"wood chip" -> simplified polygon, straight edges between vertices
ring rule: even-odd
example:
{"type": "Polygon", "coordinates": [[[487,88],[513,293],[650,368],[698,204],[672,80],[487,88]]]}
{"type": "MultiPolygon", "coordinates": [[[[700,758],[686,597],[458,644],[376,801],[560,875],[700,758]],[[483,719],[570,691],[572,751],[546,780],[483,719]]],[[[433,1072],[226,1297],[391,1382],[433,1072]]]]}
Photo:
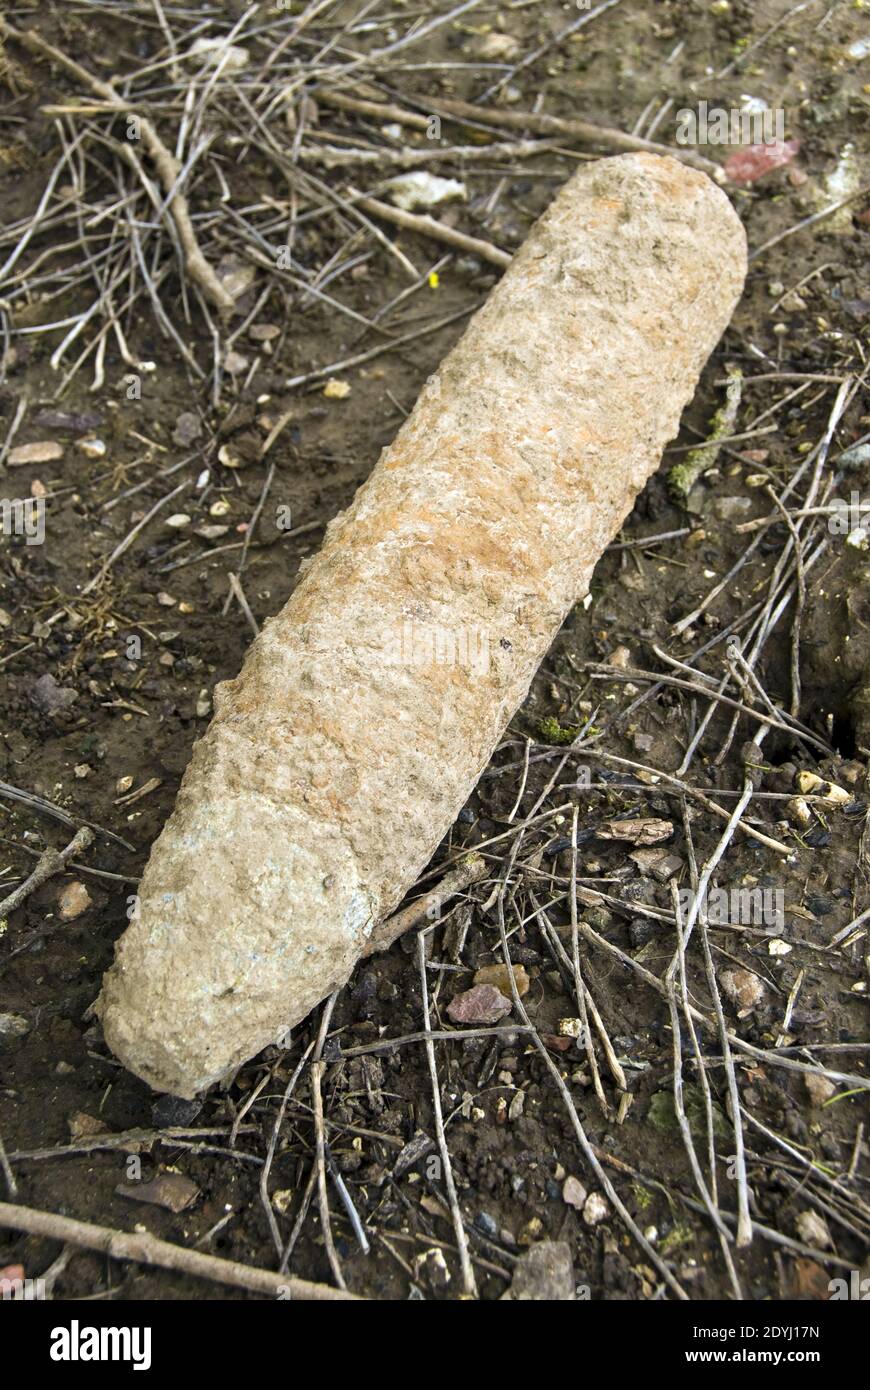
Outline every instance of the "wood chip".
{"type": "Polygon", "coordinates": [[[64,451],[63,446],[55,441],[41,441],[17,446],[10,450],[7,456],[7,462],[10,467],[15,467],[54,462],[59,460],[63,457],[64,451]]]}
{"type": "Polygon", "coordinates": [[[180,1213],[190,1206],[200,1194],[198,1188],[194,1182],[183,1175],[171,1172],[162,1172],[151,1181],[143,1183],[121,1184],[116,1187],[116,1194],[125,1198],[162,1207],[176,1214],[180,1213]]]}

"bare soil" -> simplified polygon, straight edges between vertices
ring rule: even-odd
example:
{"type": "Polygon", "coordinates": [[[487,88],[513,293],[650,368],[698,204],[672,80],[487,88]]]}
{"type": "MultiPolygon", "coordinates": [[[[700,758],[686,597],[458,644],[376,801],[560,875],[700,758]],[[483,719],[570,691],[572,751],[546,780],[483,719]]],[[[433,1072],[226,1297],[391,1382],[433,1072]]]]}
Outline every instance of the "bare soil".
{"type": "MultiPolygon", "coordinates": [[[[0,1011],[24,1022],[0,1035],[0,1130],[20,1202],[273,1269],[280,1262],[258,1186],[282,1095],[318,1019],[195,1104],[159,1099],[111,1058],[88,1011],[127,918],[128,900],[208,715],[210,690],[238,671],[252,631],[227,583],[272,463],[275,475],[246,556],[243,590],[257,622],[282,606],[329,518],[346,505],[499,272],[481,259],[383,224],[423,279],[372,327],[366,322],[410,287],[399,261],[344,214],[301,218],[294,251],[306,273],[364,257],[322,287],[330,302],[272,277],[260,268],[230,322],[278,325],[268,352],[245,331],[234,346],[247,365],[214,385],[212,334],[198,305],[171,268],[158,293],[202,375],[197,377],[162,329],[144,289],[123,319],[125,340],[146,369],[137,400],[113,333],[95,391],[93,355],[67,380],[87,332],[51,367],[66,328],[24,332],[79,315],[95,296],[93,281],[39,283],[48,268],[83,266],[81,245],[36,265],[71,229],[38,230],[22,261],[33,289],[23,299],[0,287],[10,332],[0,396],[0,443],[27,402],[14,442],[61,441],[63,460],[4,469],[2,496],[48,495],[45,544],[0,536],[0,778],[68,813],[65,825],[34,803],[0,796],[0,897],[85,821],[105,829],[78,867],[48,881],[0,924],[0,1011]],[[169,1170],[193,1179],[200,1196],[180,1214],[118,1195],[138,1149],[144,1180],[169,1170]],[[347,398],[324,395],[324,379],[288,389],[289,380],[424,328],[425,335],[342,372],[347,398]],[[84,589],[148,511],[182,482],[189,486],[160,509],[89,593],[84,589]],[[87,886],[91,907],[64,922],[57,894],[74,879],[87,886]],[[200,436],[185,448],[174,437],[182,413],[198,417],[200,436]],[[44,676],[75,696],[48,713],[44,676]],[[291,412],[266,461],[257,455],[270,427],[291,412]],[[98,459],[78,447],[91,436],[107,445],[98,459]],[[227,533],[205,540],[192,529],[219,524],[227,533]],[[191,528],[168,527],[174,512],[190,514],[191,528]],[[224,467],[222,447],[246,466],[224,467]]],[[[574,612],[432,869],[464,847],[484,844],[490,875],[451,909],[429,939],[433,1027],[452,1029],[445,1007],[479,967],[502,960],[493,887],[507,871],[511,955],[532,977],[525,1004],[620,1200],[691,1299],[733,1297],[719,1238],[702,1202],[673,1111],[673,1037],[667,1003],[636,967],[662,978],[676,949],[671,888],[630,858],[637,846],[598,835],[604,820],[653,817],[671,821],[681,888],[714,851],[726,822],[669,784],[710,705],[705,690],[653,684],[637,671],[693,680],[656,653],[684,662],[719,636],[695,668],[718,681],[728,674],[726,631],[747,632],[790,535],[784,522],[766,529],[748,562],[687,630],[674,632],[758,536],[734,528],[775,508],[758,475],[780,490],[827,431],[840,382],[867,374],[867,197],[759,255],[734,320],[708,367],[674,450],[705,439],[731,363],[747,377],[734,434],[684,506],[668,487],[670,452],[625,525],[620,544],[677,530],[674,540],[609,550],[597,569],[590,605],[574,612]],[[596,1031],[599,1098],[584,1045],[559,1037],[560,1020],[577,1015],[571,957],[572,807],[578,808],[580,915],[580,970],[629,1088],[625,1103],[596,1031]],[[516,826],[554,781],[512,864],[516,826]]],[[[870,756],[870,557],[820,520],[813,543],[828,542],[760,652],[754,676],[777,710],[790,711],[794,613],[799,610],[800,731],[772,728],[756,757],[756,720],[716,707],[683,780],[732,812],[749,768],[757,787],[745,821],[789,848],[786,856],[737,831],[713,877],[718,886],[781,893],[782,921],[711,924],[711,949],[728,1027],[767,1057],[734,1052],[755,1240],[732,1256],[747,1299],[828,1298],[830,1280],[867,1260],[867,925],[830,944],[868,905],[867,767],[870,756]],[[815,802],[811,827],[786,810],[800,770],[847,789],[844,805],[815,802]],[[722,982],[736,968],[762,984],[761,998],[742,1017],[722,982]],[[826,1095],[775,1057],[834,1073],[826,1095]]],[[[787,135],[802,140],[798,159],[746,188],[728,186],[755,249],[834,199],[828,181],[848,143],[866,151],[868,71],[847,52],[867,31],[862,6],[812,4],[742,57],[793,6],[622,1],[514,74],[511,110],[541,110],[628,130],[672,100],[653,138],[673,144],[675,111],[703,100],[731,109],[749,94],[787,112],[787,135]]],[[[422,1004],[414,932],[360,968],[336,1002],[325,1050],[324,1102],[331,1150],[372,1246],[364,1256],[331,1181],[332,1232],[347,1287],[372,1298],[455,1298],[463,1288],[436,1140],[429,1069],[419,1034],[422,1004]],[[409,1166],[397,1156],[420,1132],[432,1141],[409,1166]],[[419,1257],[442,1250],[450,1282],[419,1257]]],[[[552,1073],[527,1033],[462,1039],[435,1045],[447,1142],[481,1298],[501,1298],[525,1249],[546,1238],[569,1242],[577,1284],[593,1299],[646,1299],[671,1293],[613,1208],[594,1225],[562,1197],[566,1176],[600,1192],[552,1073]]],[[[397,105],[445,95],[475,101],[506,70],[479,56],[493,31],[515,38],[517,64],[580,14],[548,2],[518,7],[477,6],[362,77],[397,105]]],[[[81,123],[41,108],[88,97],[71,78],[9,42],[0,82],[0,200],[8,226],[34,214],[50,174],[81,123]]],[[[580,159],[605,152],[567,141],[528,160],[442,161],[431,172],[465,180],[469,200],[432,213],[510,253],[580,159]]],[[[166,52],[151,5],[70,3],[4,13],[116,85],[166,52]]],[[[189,1277],[76,1252],[55,1283],[56,1296],[162,1300],[249,1297],[189,1277]]],[[[268,1200],[282,1244],[302,1212],[315,1150],[310,1091],[304,1075],[289,1100],[268,1177],[268,1200]]],[[[240,147],[223,102],[215,101],[208,129],[233,208],[276,205],[290,217],[288,184],[260,147],[240,147]]],[[[395,41],[414,19],[408,6],[341,36],[359,6],[331,6],[291,51],[301,64],[332,39],[363,54],[395,41]]],[[[736,1212],[733,1128],[717,1030],[699,1030],[712,1097],[719,1207],[736,1212]]],[[[838,462],[867,436],[870,414],[860,387],[835,427],[822,476],[839,498],[868,488],[868,463],[838,462]]],[[[318,104],[306,113],[336,144],[402,146],[378,119],[318,104]]],[[[207,222],[223,191],[210,165],[189,196],[214,254],[238,255],[232,220],[207,222]]],[[[291,1272],[327,1283],[332,1277],[315,1198],[291,1252],[291,1272]]],[[[0,1263],[42,1274],[59,1245],[0,1231],[0,1263]]],[[[682,1018],[683,1074],[695,1143],[706,1173],[706,1123],[695,1055],[682,1018]]],[[[331,189],[377,188],[390,169],[302,165],[331,189]]],[[[187,35],[196,11],[226,34],[244,8],[163,5],[175,33],[187,35]]],[[[697,931],[686,954],[687,992],[706,1015],[714,1006],[697,931]]],[[[88,164],[88,202],[105,212],[118,197],[88,164]]],[[[449,144],[513,138],[445,122],[449,144]]],[[[288,153],[294,134],[280,109],[267,118],[288,153]]],[[[177,126],[156,105],[154,119],[169,144],[177,126]]],[[[751,680],[742,693],[727,692],[770,712],[751,680]]],[[[262,4],[258,24],[282,19],[262,4]]]]}

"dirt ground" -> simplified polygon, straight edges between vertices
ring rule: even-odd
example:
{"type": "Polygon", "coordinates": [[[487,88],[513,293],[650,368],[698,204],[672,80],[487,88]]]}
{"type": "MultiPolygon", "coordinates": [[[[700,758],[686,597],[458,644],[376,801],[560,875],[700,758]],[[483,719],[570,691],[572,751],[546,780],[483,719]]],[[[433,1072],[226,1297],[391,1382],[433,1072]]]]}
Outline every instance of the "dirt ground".
{"type": "MultiPolygon", "coordinates": [[[[347,504],[501,270],[483,256],[348,210],[351,187],[382,197],[389,152],[432,150],[424,129],[329,102],[330,89],[423,114],[445,97],[480,103],[478,123],[443,118],[441,145],[478,148],[418,166],[465,184],[468,197],[431,210],[440,222],[511,253],[579,161],[615,152],[563,130],[526,158],[503,145],[544,133],[487,121],[487,114],[537,111],[675,143],[678,110],[767,102],[800,152],[753,183],[726,183],[754,251],[745,295],[668,453],[562,632],[425,880],[463,847],[483,846],[488,877],[454,902],[428,938],[431,1026],[456,1035],[433,1045],[447,1149],[478,1296],[547,1294],[528,1252],[573,1260],[568,1281],[590,1299],[821,1299],[868,1259],[867,1031],[870,705],[870,555],[856,521],[832,531],[832,500],[870,491],[867,326],[870,298],[867,141],[870,37],[867,3],[659,3],[475,5],[436,25],[448,6],[152,3],[70,3],[1,7],[15,30],[32,29],[122,95],[128,109],[111,113],[77,75],[7,37],[0,73],[0,495],[45,500],[45,539],[0,535],[0,897],[26,879],[47,847],[63,848],[83,822],[96,827],[93,846],[0,917],[0,1132],[4,1199],[322,1282],[377,1299],[456,1299],[465,1288],[424,1043],[416,931],[359,969],[336,1001],[322,1055],[333,1260],[318,1211],[312,1095],[306,1070],[282,1102],[319,1017],[195,1103],[158,1097],[112,1058],[90,1013],[150,846],[169,813],[193,743],[207,728],[213,685],[238,673],[252,630],[285,602],[328,520],[347,504]],[[184,186],[207,259],[241,290],[226,331],[179,268],[164,214],[122,152],[130,110],[148,116],[172,149],[183,120],[204,143],[184,186]],[[445,1009],[480,968],[503,961],[494,889],[504,882],[512,958],[529,976],[527,1032],[514,1012],[495,1035],[466,1038],[445,1009]],[[673,900],[716,850],[747,779],[754,793],[710,880],[729,902],[679,953],[673,900]],[[669,470],[707,437],[734,368],[744,375],[738,409],[688,494],[676,494],[669,470]],[[228,36],[250,60],[229,77],[176,61],[198,37],[228,36]],[[607,837],[606,822],[667,821],[661,844],[607,837]],[[572,875],[580,913],[578,975],[592,1037],[579,1036],[571,921],[572,875]],[[777,913],[748,921],[733,890],[760,890],[777,913]],[[682,1132],[674,1098],[675,1020],[687,1119],[682,1132]],[[742,1249],[731,1238],[742,1199],[756,1228],[742,1249]],[[341,1184],[371,1247],[364,1254],[341,1194],[341,1184]],[[203,120],[184,105],[191,70],[203,120]],[[241,559],[246,612],[229,585],[241,559]],[[797,224],[846,197],[846,205],[796,232],[797,224]],[[399,43],[412,26],[433,24],[415,45],[399,43]],[[61,446],[17,462],[25,444],[61,446]],[[700,1010],[694,1041],[681,999],[700,1010]],[[733,1043],[724,1064],[718,1007],[733,1043]],[[745,1173],[733,1122],[738,1095],[745,1173]],[[290,242],[289,269],[271,254],[290,242]]],[[[0,1265],[48,1278],[55,1297],[114,1299],[250,1298],[245,1292],[0,1228],[0,1265]]],[[[709,145],[698,151],[720,165],[734,150],[709,145]]]]}

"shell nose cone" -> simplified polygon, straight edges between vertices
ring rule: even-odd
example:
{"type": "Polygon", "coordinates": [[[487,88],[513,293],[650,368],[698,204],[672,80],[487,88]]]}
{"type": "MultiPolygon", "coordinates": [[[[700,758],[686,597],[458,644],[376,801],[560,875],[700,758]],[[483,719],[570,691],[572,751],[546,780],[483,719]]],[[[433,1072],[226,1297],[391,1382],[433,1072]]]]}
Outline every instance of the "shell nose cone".
{"type": "Polygon", "coordinates": [[[374,916],[369,896],[361,890],[352,853],[342,840],[291,808],[279,806],[258,793],[239,793],[177,812],[166,825],[142,880],[134,915],[118,946],[96,1007],[108,1046],[124,1065],[155,1088],[189,1099],[226,1075],[265,1046],[277,1042],[326,995],[346,980],[366,943],[374,916]]]}
{"type": "Polygon", "coordinates": [[[209,1063],[209,1056],[198,1048],[186,1047],[179,1051],[176,1039],[161,1036],[156,1032],[146,1032],[138,1018],[131,1019],[122,999],[115,999],[111,980],[107,980],[97,1005],[97,1012],[101,1019],[106,1043],[112,1052],[125,1067],[145,1081],[156,1091],[167,1092],[185,1099],[192,1099],[202,1090],[221,1077],[209,1063]]]}

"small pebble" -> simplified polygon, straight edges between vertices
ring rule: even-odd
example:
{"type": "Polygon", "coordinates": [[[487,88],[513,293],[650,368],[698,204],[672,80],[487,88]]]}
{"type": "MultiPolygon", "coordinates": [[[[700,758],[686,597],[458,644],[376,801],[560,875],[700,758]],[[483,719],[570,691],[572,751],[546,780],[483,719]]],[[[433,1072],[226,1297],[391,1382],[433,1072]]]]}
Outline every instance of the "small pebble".
{"type": "Polygon", "coordinates": [[[92,900],[85,887],[81,882],[75,880],[61,888],[57,898],[60,920],[69,921],[76,919],[92,906],[92,900]]]}
{"type": "Polygon", "coordinates": [[[740,1018],[745,1017],[763,1001],[766,991],[763,983],[756,974],[741,967],[722,969],[719,974],[719,979],[723,992],[736,1008],[740,1018]]]}
{"type": "Polygon", "coordinates": [[[177,418],[173,435],[173,442],[185,449],[203,434],[203,428],[199,418],[194,412],[182,412],[177,418]]]}
{"type": "Polygon", "coordinates": [[[818,1249],[826,1249],[832,1245],[831,1237],[825,1222],[817,1212],[807,1209],[798,1214],[795,1223],[799,1236],[806,1244],[818,1249]]]}
{"type": "Polygon", "coordinates": [[[94,437],[78,439],[75,444],[76,449],[90,459],[99,459],[105,457],[108,448],[102,439],[94,437]]]}
{"type": "Polygon", "coordinates": [[[656,933],[656,922],[655,917],[634,917],[628,925],[628,938],[631,942],[632,948],[636,951],[645,946],[647,942],[652,940],[656,933]]]}
{"type": "Polygon", "coordinates": [[[442,1250],[438,1247],[434,1247],[416,1256],[414,1263],[417,1274],[424,1277],[434,1292],[444,1291],[449,1285],[451,1281],[451,1275],[442,1250]]]}
{"type": "Polygon", "coordinates": [[[573,1039],[581,1038],[583,1031],[582,1019],[575,1017],[565,1017],[558,1020],[558,1036],[573,1039]]]}
{"type": "Polygon", "coordinates": [[[588,1197],[583,1209],[583,1221],[590,1226],[594,1226],[607,1219],[609,1212],[609,1204],[603,1195],[597,1192],[593,1192],[588,1197]]]}
{"type": "Polygon", "coordinates": [[[91,1115],[86,1112],[76,1112],[68,1116],[67,1123],[70,1136],[73,1141],[86,1137],[106,1133],[109,1127],[104,1120],[99,1117],[91,1115]]]}
{"type": "Polygon", "coordinates": [[[0,1037],[12,1038],[25,1036],[31,1030],[31,1024],[22,1016],[9,1013],[0,1013],[0,1037]]]}
{"type": "Polygon", "coordinates": [[[836,1090],[835,1084],[823,1076],[815,1074],[807,1074],[804,1079],[805,1087],[813,1106],[821,1106],[835,1094],[836,1090]]]}
{"type": "Polygon", "coordinates": [[[498,1236],[498,1227],[496,1222],[491,1216],[484,1212],[479,1212],[474,1220],[474,1225],[485,1235],[493,1239],[498,1236]]]}
{"type": "MultiPolygon", "coordinates": [[[[46,673],[34,683],[30,693],[31,701],[40,712],[49,715],[65,711],[78,700],[77,692],[71,687],[61,687],[51,673],[46,673]]],[[[34,630],[33,636],[42,636],[34,630]]],[[[50,627],[46,635],[51,635],[50,627]]]]}
{"type": "Polygon", "coordinates": [[[574,1274],[570,1246],[566,1241],[539,1241],[519,1258],[514,1268],[510,1294],[511,1300],[524,1301],[573,1301],[575,1297],[574,1274]]]}
{"type": "Polygon", "coordinates": [[[575,1209],[582,1210],[587,1200],[587,1191],[577,1178],[569,1175],[565,1180],[562,1189],[562,1197],[564,1202],[575,1209]]]}
{"type": "MultiPolygon", "coordinates": [[[[510,971],[505,964],[495,964],[478,969],[474,976],[474,985],[481,985],[486,984],[495,986],[506,998],[511,998],[510,971]]],[[[521,998],[527,994],[530,987],[530,980],[524,966],[519,964],[511,967],[518,994],[521,998]]]]}
{"type": "Polygon", "coordinates": [[[476,51],[479,58],[488,62],[510,62],[520,54],[520,44],[514,36],[500,31],[491,31],[482,38],[476,46],[476,51]]]}
{"type": "Polygon", "coordinates": [[[720,520],[736,522],[745,520],[754,505],[752,499],[744,496],[718,497],[714,502],[712,508],[714,513],[720,520]]]}
{"type": "Polygon", "coordinates": [[[191,1125],[203,1108],[203,1099],[186,1100],[167,1093],[161,1096],[153,1105],[151,1114],[152,1122],[155,1128],[184,1127],[191,1125]]]}
{"type": "Polygon", "coordinates": [[[522,1246],[531,1246],[538,1240],[543,1231],[543,1224],[539,1217],[532,1217],[524,1227],[519,1236],[518,1243],[522,1246]]]}
{"type": "Polygon", "coordinates": [[[496,1023],[510,1012],[512,1007],[511,1001],[492,985],[480,984],[455,996],[447,1007],[447,1013],[453,1022],[472,1025],[490,1025],[496,1023]]]}
{"type": "Polygon", "coordinates": [[[218,461],[225,467],[231,469],[239,469],[244,467],[246,461],[235,451],[229,445],[225,444],[220,447],[218,454],[218,461]]]}

